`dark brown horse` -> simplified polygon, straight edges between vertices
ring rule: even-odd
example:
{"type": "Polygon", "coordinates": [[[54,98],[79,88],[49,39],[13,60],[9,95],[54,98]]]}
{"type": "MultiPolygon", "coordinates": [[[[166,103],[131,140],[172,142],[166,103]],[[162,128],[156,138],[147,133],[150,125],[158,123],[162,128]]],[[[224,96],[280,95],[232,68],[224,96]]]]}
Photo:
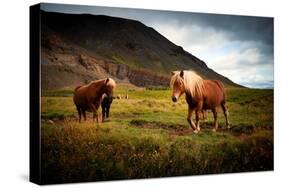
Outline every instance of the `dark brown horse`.
{"type": "Polygon", "coordinates": [[[223,110],[226,122],[227,127],[230,128],[228,118],[228,112],[226,106],[226,95],[225,90],[223,85],[220,81],[216,80],[204,80],[198,75],[192,71],[173,71],[171,79],[170,86],[173,90],[172,95],[172,101],[177,102],[180,96],[185,93],[187,103],[189,107],[188,110],[187,120],[193,129],[196,134],[200,131],[199,119],[200,121],[200,114],[204,111],[210,109],[212,110],[214,118],[214,126],[213,131],[216,131],[218,127],[217,116],[217,111],[216,107],[220,106],[223,110]],[[192,120],[192,114],[195,110],[196,116],[196,124],[192,120]]]}
{"type": "Polygon", "coordinates": [[[113,94],[113,91],[116,85],[115,81],[111,78],[107,78],[105,79],[93,81],[87,85],[79,86],[75,88],[74,93],[73,100],[76,106],[79,116],[79,122],[81,122],[81,114],[83,115],[85,122],[86,120],[86,111],[91,112],[93,112],[93,120],[97,119],[96,120],[98,124],[99,120],[98,113],[98,109],[101,103],[101,101],[103,94],[107,94],[108,98],[112,98],[113,94]]]}
{"type": "Polygon", "coordinates": [[[107,119],[109,118],[110,108],[114,98],[116,97],[110,97],[106,95],[108,94],[103,94],[102,99],[101,105],[102,109],[102,122],[104,122],[106,118],[107,119]]]}

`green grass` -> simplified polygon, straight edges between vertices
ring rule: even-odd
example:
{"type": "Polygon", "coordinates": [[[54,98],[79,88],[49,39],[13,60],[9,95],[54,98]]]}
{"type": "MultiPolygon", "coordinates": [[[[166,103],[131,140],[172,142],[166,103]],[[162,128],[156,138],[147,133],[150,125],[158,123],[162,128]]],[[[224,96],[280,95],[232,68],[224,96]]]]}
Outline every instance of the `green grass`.
{"type": "Polygon", "coordinates": [[[126,65],[133,68],[140,68],[139,64],[134,62],[135,61],[126,62],[128,61],[126,61],[121,57],[114,55],[111,57],[113,61],[117,64],[126,65]]]}
{"type": "Polygon", "coordinates": [[[106,180],[111,179],[124,179],[157,177],[202,174],[268,170],[273,170],[273,90],[260,90],[233,88],[227,89],[228,98],[227,103],[230,116],[231,130],[226,129],[223,114],[219,112],[219,131],[215,133],[211,132],[213,119],[211,112],[208,112],[208,118],[206,122],[201,121],[202,131],[198,134],[193,134],[191,129],[186,120],[186,116],[188,108],[183,96],[178,103],[172,103],[170,97],[171,93],[170,89],[147,89],[122,85],[116,88],[115,93],[123,95],[128,91],[129,100],[114,100],[111,109],[110,120],[98,125],[93,123],[91,119],[92,115],[88,113],[88,120],[79,124],[77,120],[77,113],[72,101],[72,90],[44,91],[41,99],[42,109],[42,125],[41,129],[42,141],[42,177],[44,182],[51,183],[106,180]]]}

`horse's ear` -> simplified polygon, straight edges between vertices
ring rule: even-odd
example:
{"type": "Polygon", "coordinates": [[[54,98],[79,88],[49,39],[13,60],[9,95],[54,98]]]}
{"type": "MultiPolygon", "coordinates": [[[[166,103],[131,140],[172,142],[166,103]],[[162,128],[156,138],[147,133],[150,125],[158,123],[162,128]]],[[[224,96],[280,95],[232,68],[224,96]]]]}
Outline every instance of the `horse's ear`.
{"type": "Polygon", "coordinates": [[[105,82],[106,85],[109,81],[109,78],[107,78],[105,82]]]}
{"type": "Polygon", "coordinates": [[[181,70],[180,75],[183,79],[184,73],[184,71],[182,70],[181,70]]]}
{"type": "Polygon", "coordinates": [[[174,76],[176,73],[176,71],[171,71],[171,76],[174,76]]]}

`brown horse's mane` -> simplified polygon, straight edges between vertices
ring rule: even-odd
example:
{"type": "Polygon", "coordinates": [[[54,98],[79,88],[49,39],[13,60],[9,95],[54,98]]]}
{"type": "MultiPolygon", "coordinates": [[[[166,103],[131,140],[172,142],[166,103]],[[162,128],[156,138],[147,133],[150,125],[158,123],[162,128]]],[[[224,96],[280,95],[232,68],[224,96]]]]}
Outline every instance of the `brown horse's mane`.
{"type": "MultiPolygon", "coordinates": [[[[107,79],[103,79],[92,81],[88,84],[87,83],[86,87],[94,87],[101,83],[103,83],[108,79],[106,78],[107,79]]],[[[114,87],[116,86],[116,84],[114,80],[110,78],[107,78],[110,80],[107,82],[107,85],[110,85],[114,87]]]]}
{"type": "Polygon", "coordinates": [[[81,84],[80,86],[78,86],[73,90],[76,91],[81,87],[82,87],[81,84]]]}
{"type": "Polygon", "coordinates": [[[175,71],[173,76],[171,77],[170,86],[172,89],[175,82],[183,82],[185,89],[186,92],[190,93],[190,94],[192,97],[197,96],[201,96],[203,95],[204,87],[203,80],[198,74],[193,71],[190,70],[187,71],[185,70],[182,78],[179,71],[175,71]]]}

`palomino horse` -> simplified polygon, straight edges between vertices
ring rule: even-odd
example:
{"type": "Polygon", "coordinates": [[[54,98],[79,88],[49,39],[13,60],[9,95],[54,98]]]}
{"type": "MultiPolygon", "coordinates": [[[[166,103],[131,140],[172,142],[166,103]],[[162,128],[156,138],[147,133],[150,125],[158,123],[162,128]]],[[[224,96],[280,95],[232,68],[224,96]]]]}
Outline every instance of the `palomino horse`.
{"type": "Polygon", "coordinates": [[[81,122],[81,114],[83,114],[84,119],[86,122],[86,111],[93,112],[93,120],[97,119],[96,120],[98,124],[99,121],[98,116],[98,109],[101,103],[102,98],[103,94],[106,94],[111,99],[113,95],[113,91],[116,85],[115,81],[111,78],[107,78],[105,79],[93,81],[92,82],[88,84],[83,86],[79,86],[75,88],[74,93],[73,100],[76,106],[79,116],[79,122],[81,122]]]}
{"type": "Polygon", "coordinates": [[[199,121],[201,112],[210,109],[212,110],[214,118],[214,126],[213,131],[216,131],[218,127],[217,116],[217,111],[216,107],[221,106],[225,117],[227,127],[230,128],[228,118],[228,114],[226,106],[226,95],[225,90],[223,85],[220,81],[216,80],[204,80],[198,75],[192,71],[174,71],[171,78],[170,82],[170,86],[173,90],[172,95],[172,101],[177,102],[180,96],[185,93],[187,103],[189,107],[188,110],[187,120],[193,129],[196,134],[200,131],[199,121]],[[192,114],[195,110],[196,116],[196,124],[192,120],[192,114]]]}

